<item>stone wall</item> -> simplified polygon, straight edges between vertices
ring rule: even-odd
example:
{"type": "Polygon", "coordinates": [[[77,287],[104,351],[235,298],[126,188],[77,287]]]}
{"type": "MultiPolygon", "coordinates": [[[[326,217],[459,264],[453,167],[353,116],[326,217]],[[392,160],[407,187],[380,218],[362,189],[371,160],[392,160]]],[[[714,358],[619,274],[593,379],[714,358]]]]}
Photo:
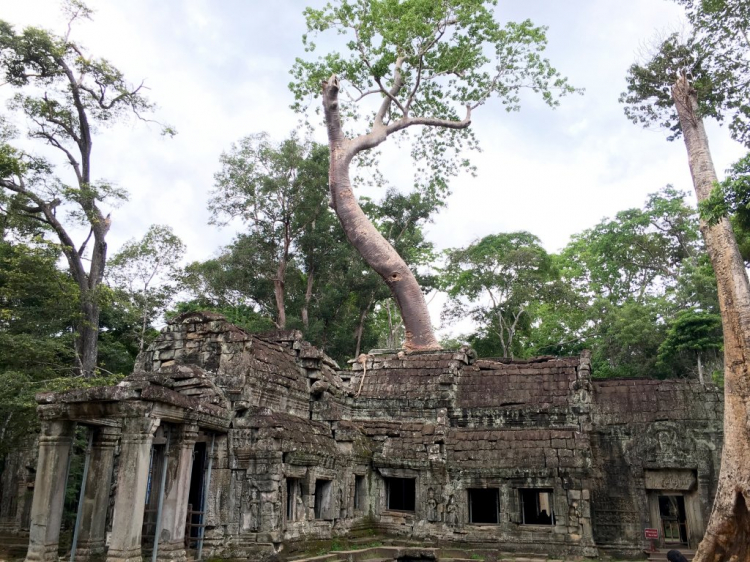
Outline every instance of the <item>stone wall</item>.
{"type": "Polygon", "coordinates": [[[592,474],[593,486],[594,537],[598,544],[617,550],[627,550],[640,541],[644,527],[652,527],[654,498],[662,490],[664,494],[678,492],[684,495],[692,533],[691,542],[693,546],[700,537],[709,513],[717,483],[722,439],[723,393],[712,385],[705,386],[693,381],[604,380],[593,382],[591,446],[594,462],[592,474]],[[684,485],[647,483],[647,475],[656,481],[661,473],[663,481],[667,476],[684,475],[689,482],[684,485]]]}
{"type": "MultiPolygon", "coordinates": [[[[506,551],[595,556],[600,548],[635,554],[643,547],[642,530],[659,517],[659,494],[681,494],[693,534],[702,529],[716,485],[721,439],[721,394],[717,389],[683,381],[591,381],[589,356],[518,361],[476,359],[470,350],[423,353],[370,352],[345,371],[293,331],[251,335],[211,313],[189,313],[174,319],[137,362],[137,372],[123,388],[88,392],[91,399],[132,399],[139,385],[162,385],[173,403],[190,409],[190,396],[230,411],[231,420],[225,432],[213,433],[204,556],[264,558],[297,541],[345,536],[363,529],[433,542],[491,546],[506,551]]],[[[44,397],[50,405],[82,397],[44,397]]],[[[13,480],[6,470],[2,483],[13,480]]]]}

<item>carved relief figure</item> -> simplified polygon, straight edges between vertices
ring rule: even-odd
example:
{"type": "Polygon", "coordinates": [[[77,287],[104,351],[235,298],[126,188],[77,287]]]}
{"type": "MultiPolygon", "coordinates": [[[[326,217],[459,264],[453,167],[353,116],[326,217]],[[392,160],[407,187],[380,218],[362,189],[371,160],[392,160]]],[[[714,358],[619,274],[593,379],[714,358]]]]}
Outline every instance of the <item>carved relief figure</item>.
{"type": "Polygon", "coordinates": [[[449,499],[446,506],[445,513],[445,522],[450,526],[456,526],[458,522],[457,509],[453,495],[450,495],[449,499]]]}
{"type": "Polygon", "coordinates": [[[427,521],[434,522],[438,521],[439,517],[438,518],[437,502],[434,496],[435,493],[433,488],[428,488],[428,499],[426,503],[426,515],[427,521]]]}
{"type": "Polygon", "coordinates": [[[260,509],[261,507],[260,503],[259,492],[257,488],[254,485],[251,489],[248,516],[248,528],[252,531],[257,531],[260,529],[261,515],[260,509]]]}

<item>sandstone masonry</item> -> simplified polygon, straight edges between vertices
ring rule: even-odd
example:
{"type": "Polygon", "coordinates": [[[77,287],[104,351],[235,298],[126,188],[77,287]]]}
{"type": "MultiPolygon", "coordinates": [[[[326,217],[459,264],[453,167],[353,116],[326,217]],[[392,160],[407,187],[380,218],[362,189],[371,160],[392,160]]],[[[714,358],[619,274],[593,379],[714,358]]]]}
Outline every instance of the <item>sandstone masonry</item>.
{"type": "Polygon", "coordinates": [[[605,551],[636,555],[644,548],[643,528],[659,528],[662,545],[696,546],[702,535],[717,482],[722,438],[722,395],[717,388],[687,381],[591,380],[589,356],[515,361],[476,359],[471,351],[422,353],[370,352],[345,371],[294,331],[251,335],[212,313],[188,313],[173,320],[139,359],[134,373],[116,386],[37,396],[42,427],[34,473],[27,451],[10,458],[3,473],[0,521],[7,528],[29,531],[28,560],[56,560],[67,462],[75,425],[87,427],[90,443],[76,546],[76,560],[103,558],[113,562],[138,560],[156,550],[158,559],[183,560],[200,548],[203,557],[280,558],[297,542],[351,535],[366,530],[440,544],[482,545],[504,551],[593,556],[605,551]]]}

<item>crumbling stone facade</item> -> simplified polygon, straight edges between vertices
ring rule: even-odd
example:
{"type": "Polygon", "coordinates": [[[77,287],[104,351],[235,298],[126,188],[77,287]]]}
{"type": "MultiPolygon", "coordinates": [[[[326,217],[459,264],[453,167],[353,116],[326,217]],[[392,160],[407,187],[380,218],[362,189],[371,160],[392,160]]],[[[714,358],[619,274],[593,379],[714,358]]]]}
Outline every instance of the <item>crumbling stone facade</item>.
{"type": "MultiPolygon", "coordinates": [[[[470,350],[422,353],[370,352],[345,371],[294,332],[251,335],[210,313],[188,313],[173,320],[138,361],[135,372],[118,386],[38,396],[43,424],[30,519],[28,560],[52,560],[56,555],[63,471],[75,422],[91,427],[91,451],[75,560],[105,556],[113,562],[140,559],[147,529],[156,528],[158,559],[182,560],[186,557],[185,545],[201,548],[205,556],[259,559],[282,555],[294,542],[348,535],[365,529],[423,541],[492,546],[504,551],[594,556],[602,549],[636,555],[643,547],[643,527],[666,528],[674,542],[694,546],[701,536],[716,483],[720,457],[722,402],[718,389],[684,381],[591,381],[589,356],[514,361],[477,359],[470,350]]],[[[3,506],[6,524],[19,525],[20,517],[3,506]]],[[[5,475],[3,489],[22,488],[12,475],[5,475]]]]}

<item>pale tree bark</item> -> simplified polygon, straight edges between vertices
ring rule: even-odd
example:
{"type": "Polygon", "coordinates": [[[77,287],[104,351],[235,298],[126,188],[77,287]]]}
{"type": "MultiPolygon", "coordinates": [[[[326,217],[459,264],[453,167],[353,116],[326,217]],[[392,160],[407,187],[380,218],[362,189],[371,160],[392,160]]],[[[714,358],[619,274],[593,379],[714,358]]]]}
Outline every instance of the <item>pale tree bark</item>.
{"type": "Polygon", "coordinates": [[[470,123],[470,112],[467,107],[467,117],[462,121],[455,121],[425,118],[413,118],[405,115],[395,122],[386,124],[383,119],[403,84],[399,74],[403,59],[396,62],[396,75],[393,87],[384,98],[384,102],[377,114],[371,132],[349,140],[343,133],[338,99],[339,89],[339,79],[334,75],[323,83],[322,94],[330,151],[330,162],[329,177],[332,208],[336,213],[349,240],[366,262],[387,284],[401,313],[405,328],[405,346],[406,351],[433,350],[441,348],[434,334],[424,296],[416,279],[402,258],[369,220],[360,207],[353,193],[349,173],[350,164],[355,155],[362,151],[378,146],[391,134],[414,125],[457,128],[466,128],[470,123]]]}
{"type": "MultiPolygon", "coordinates": [[[[700,226],[715,272],[723,327],[725,372],[724,439],[718,488],[707,530],[694,558],[694,562],[750,561],[750,516],[747,511],[750,500],[750,371],[748,361],[750,357],[750,286],[731,226],[726,217],[713,226],[702,220],[700,226]]],[[[701,202],[708,197],[717,179],[710,153],[705,129],[699,113],[696,93],[686,77],[682,76],[673,85],[672,94],[680,120],[697,198],[701,202]]]]}
{"type": "Polygon", "coordinates": [[[274,291],[277,313],[276,325],[278,329],[285,329],[286,325],[285,298],[285,283],[286,261],[287,260],[283,259],[279,261],[277,268],[276,275],[274,279],[274,291]]]}
{"type": "Polygon", "coordinates": [[[275,300],[277,309],[277,314],[276,325],[278,329],[286,329],[285,292],[285,283],[286,271],[289,260],[290,249],[291,245],[291,228],[290,223],[291,219],[286,212],[285,214],[284,228],[284,237],[281,255],[277,267],[276,274],[273,280],[275,300]]]}
{"type": "Polygon", "coordinates": [[[311,267],[308,272],[307,277],[304,304],[301,311],[301,317],[304,329],[307,330],[309,327],[309,308],[313,293],[314,277],[314,268],[311,267]]]}

